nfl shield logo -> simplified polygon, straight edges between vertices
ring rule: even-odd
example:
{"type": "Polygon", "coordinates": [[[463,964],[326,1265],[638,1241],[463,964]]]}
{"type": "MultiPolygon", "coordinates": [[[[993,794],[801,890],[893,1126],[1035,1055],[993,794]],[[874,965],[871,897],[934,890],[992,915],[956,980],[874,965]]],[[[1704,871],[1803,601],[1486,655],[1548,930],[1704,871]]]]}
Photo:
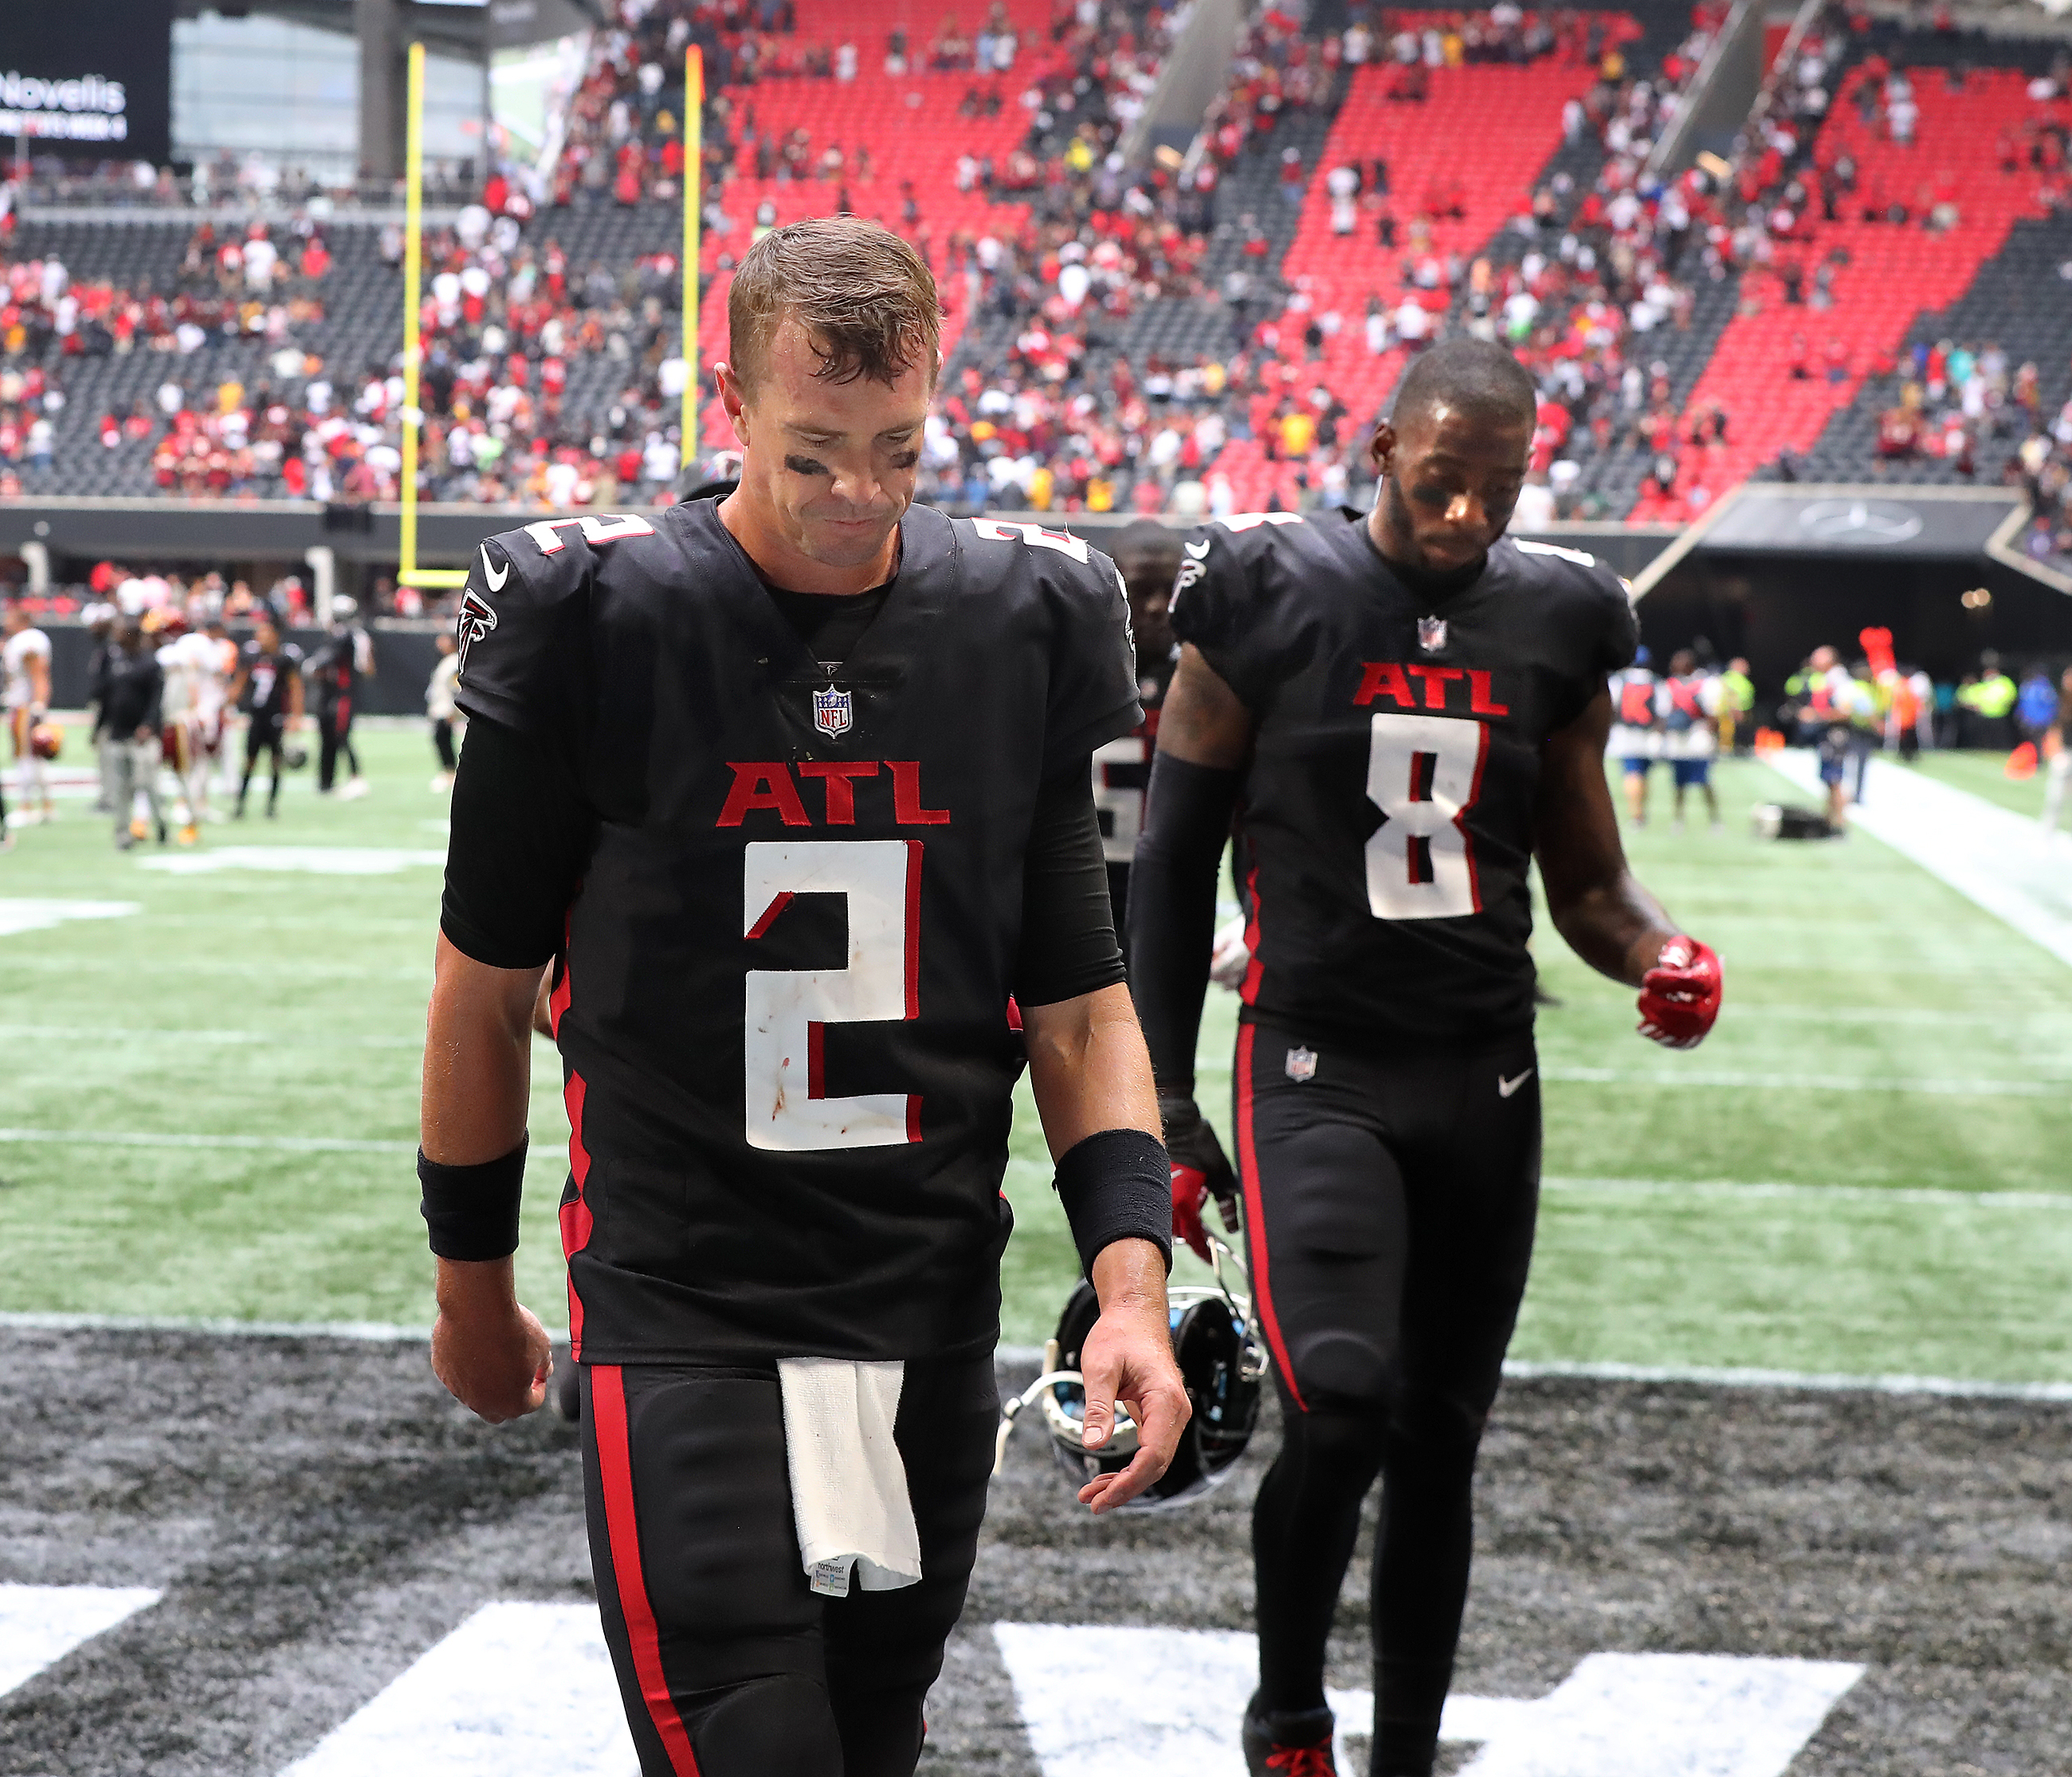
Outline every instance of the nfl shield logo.
{"type": "Polygon", "coordinates": [[[1317,1070],[1318,1057],[1315,1052],[1305,1047],[1297,1046],[1288,1050],[1285,1059],[1285,1072],[1290,1080],[1297,1083],[1306,1083],[1314,1079],[1317,1070]]]}
{"type": "Polygon", "coordinates": [[[1446,646],[1447,623],[1445,619],[1435,617],[1422,617],[1418,619],[1418,636],[1420,648],[1424,652],[1434,652],[1442,651],[1446,646]]]}
{"type": "Polygon", "coordinates": [[[849,730],[853,723],[852,693],[831,687],[813,692],[814,720],[816,729],[831,738],[838,738],[849,730]]]}

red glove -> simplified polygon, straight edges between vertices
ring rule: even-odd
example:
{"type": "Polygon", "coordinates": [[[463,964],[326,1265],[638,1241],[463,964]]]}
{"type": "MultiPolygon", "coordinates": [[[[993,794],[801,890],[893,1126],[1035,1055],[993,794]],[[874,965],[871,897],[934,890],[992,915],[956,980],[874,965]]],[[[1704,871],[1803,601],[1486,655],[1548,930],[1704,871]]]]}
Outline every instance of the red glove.
{"type": "Polygon", "coordinates": [[[1207,1175],[1200,1170],[1174,1161],[1171,1166],[1173,1232],[1207,1263],[1211,1257],[1202,1216],[1208,1196],[1207,1175]]]}
{"type": "Polygon", "coordinates": [[[1655,966],[1645,973],[1638,1004],[1641,1018],[1639,1032],[1666,1047],[1679,1050],[1695,1047],[1712,1028],[1720,1010],[1723,989],[1722,964],[1716,954],[1701,941],[1679,934],[1663,944],[1655,966]]]}
{"type": "Polygon", "coordinates": [[[1237,1228],[1236,1182],[1215,1133],[1190,1097],[1161,1092],[1159,1100],[1166,1142],[1170,1156],[1174,1233],[1207,1263],[1211,1257],[1201,1215],[1211,1194],[1217,1197],[1226,1231],[1237,1228]]]}

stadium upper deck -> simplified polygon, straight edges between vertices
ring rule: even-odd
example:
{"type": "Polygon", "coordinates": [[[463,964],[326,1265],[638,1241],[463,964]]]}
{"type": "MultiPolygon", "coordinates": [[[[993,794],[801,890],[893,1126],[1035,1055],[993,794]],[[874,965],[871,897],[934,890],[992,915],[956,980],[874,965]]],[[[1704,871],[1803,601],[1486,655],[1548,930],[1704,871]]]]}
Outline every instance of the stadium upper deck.
{"type": "MultiPolygon", "coordinates": [[[[2066,69],[2038,45],[1827,15],[1780,76],[1780,100],[1727,177],[1653,180],[1647,155],[1697,71],[1722,12],[1667,0],[1591,12],[1348,10],[1342,27],[1314,36],[1271,11],[1252,19],[1187,164],[1126,168],[1116,152],[1171,48],[1170,14],[1018,0],[913,33],[894,5],[806,1],[750,12],[629,7],[627,29],[598,34],[537,206],[503,179],[427,237],[426,496],[562,504],[655,498],[676,483],[682,47],[707,51],[701,370],[724,353],[729,274],[760,228],[847,206],[915,239],[943,284],[948,359],[928,459],[933,499],[1054,508],[1233,509],[1356,495],[1367,429],[1421,341],[1463,326],[1507,339],[1542,381],[1542,423],[1527,515],[1688,519],[1749,473],[1850,477],[2025,474],[2060,529],[2071,368],[2054,273],[2067,205],[2066,69]]],[[[251,225],[178,217],[8,219],[0,319],[0,492],[392,498],[399,465],[399,236],[384,220],[303,212],[251,225]]],[[[730,442],[711,402],[698,446],[730,442]]]]}

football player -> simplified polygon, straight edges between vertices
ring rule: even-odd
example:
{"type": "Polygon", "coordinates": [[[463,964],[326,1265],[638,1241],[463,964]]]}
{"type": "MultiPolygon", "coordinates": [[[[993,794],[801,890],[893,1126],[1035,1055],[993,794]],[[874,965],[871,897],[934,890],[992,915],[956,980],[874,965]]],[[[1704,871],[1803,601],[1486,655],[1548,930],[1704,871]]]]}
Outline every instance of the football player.
{"type": "Polygon", "coordinates": [[[458,703],[471,722],[458,770],[425,1075],[421,1179],[438,1270],[434,1365],[454,1396],[489,1420],[538,1406],[549,1370],[546,1335],[512,1294],[532,1013],[545,970],[572,1131],[561,1209],[593,1557],[606,1633],[647,1777],[906,1777],[919,1757],[923,1704],[971,1573],[994,1446],[999,1260],[1012,1220],[1000,1187],[1023,1046],[1065,1208],[1102,1310],[1085,1352],[1091,1446],[1109,1444],[1120,1398],[1139,1428],[1137,1456],[1079,1494],[1096,1511],[1120,1506],[1163,1473],[1188,1414],[1167,1334],[1170,1165],[1108,910],[1089,756],[1141,720],[1124,594],[1113,566],[1074,537],[980,519],[954,520],[911,503],[939,338],[935,282],[914,251],[883,228],[845,216],[780,228],[750,248],[729,292],[731,358],[717,376],[744,454],[738,491],[645,516],[546,518],[484,545],[462,597],[458,703]],[[823,1534],[831,1501],[919,1555],[874,1585],[823,1534]],[[862,1403],[898,1394],[872,1445],[862,1403]]]}
{"type": "Polygon", "coordinates": [[[245,644],[229,697],[232,702],[248,713],[243,765],[234,814],[239,820],[245,817],[247,797],[257,763],[262,752],[270,756],[271,772],[265,813],[269,819],[276,817],[283,771],[285,738],[300,726],[303,714],[302,656],[299,648],[285,642],[270,616],[260,617],[253,640],[245,644]]]}
{"type": "Polygon", "coordinates": [[[25,822],[54,820],[54,808],[42,759],[33,743],[33,730],[45,719],[50,701],[51,644],[46,633],[32,624],[26,607],[10,602],[4,616],[5,643],[0,645],[0,701],[3,699],[13,754],[17,764],[20,806],[16,818],[25,822]]]}
{"type": "Polygon", "coordinates": [[[1093,757],[1094,799],[1099,815],[1113,918],[1119,936],[1125,932],[1128,872],[1139,833],[1159,710],[1173,673],[1176,652],[1166,612],[1182,559],[1180,533],[1165,525],[1146,519],[1128,525],[1115,537],[1112,556],[1128,591],[1137,670],[1138,693],[1145,717],[1135,730],[1096,749],[1093,757]]]}
{"type": "Polygon", "coordinates": [[[372,648],[368,635],[353,621],[358,607],[349,597],[334,600],[332,624],[326,640],[308,660],[305,671],[317,689],[319,739],[319,793],[329,796],[333,791],[338,761],[342,753],[347,764],[347,780],[338,791],[341,800],[356,800],[368,792],[351,737],[360,679],[372,673],[372,648]]]}
{"type": "Polygon", "coordinates": [[[1628,874],[1605,773],[1609,675],[1634,657],[1637,625],[1623,583],[1585,553],[1503,537],[1528,465],[1536,409],[1531,379],[1501,347],[1462,338],[1419,358],[1371,444],[1381,492],[1371,515],[1255,513],[1197,529],[1172,615],[1182,654],[1164,710],[1132,893],[1133,980],[1154,1063],[1175,1175],[1176,1233],[1194,1230],[1207,1194],[1231,1196],[1232,1173],[1194,1102],[1194,1064],[1220,857],[1233,816],[1250,925],[1235,1071],[1235,1129],[1252,1283],[1282,1407],[1285,1446],[1259,1492],[1253,1522],[1261,1680],[1241,1730],[1252,1773],[1332,1771],[1333,1720],[1322,1691],[1325,1643],[1370,1485],[1384,1482],[1373,1582],[1375,1777],[1428,1777],[1454,1656],[1470,1571],[1471,1471],[1527,1273],[1541,1154],[1527,865],[1536,856],[1554,925],[1585,961],[1641,989],[1642,1030],[1678,1047],[1697,1042],[1716,1013],[1720,967],[1628,874]]]}

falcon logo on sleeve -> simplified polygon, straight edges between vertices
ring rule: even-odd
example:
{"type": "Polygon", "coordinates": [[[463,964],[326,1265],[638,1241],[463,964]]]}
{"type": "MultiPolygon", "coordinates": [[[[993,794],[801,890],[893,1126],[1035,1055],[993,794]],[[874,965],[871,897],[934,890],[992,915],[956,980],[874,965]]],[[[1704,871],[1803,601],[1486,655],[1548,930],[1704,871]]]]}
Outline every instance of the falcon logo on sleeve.
{"type": "MultiPolygon", "coordinates": [[[[460,671],[464,674],[471,644],[498,627],[498,616],[488,601],[471,586],[464,590],[456,619],[455,629],[460,671]]],[[[510,571],[507,565],[505,575],[510,571]]]]}

